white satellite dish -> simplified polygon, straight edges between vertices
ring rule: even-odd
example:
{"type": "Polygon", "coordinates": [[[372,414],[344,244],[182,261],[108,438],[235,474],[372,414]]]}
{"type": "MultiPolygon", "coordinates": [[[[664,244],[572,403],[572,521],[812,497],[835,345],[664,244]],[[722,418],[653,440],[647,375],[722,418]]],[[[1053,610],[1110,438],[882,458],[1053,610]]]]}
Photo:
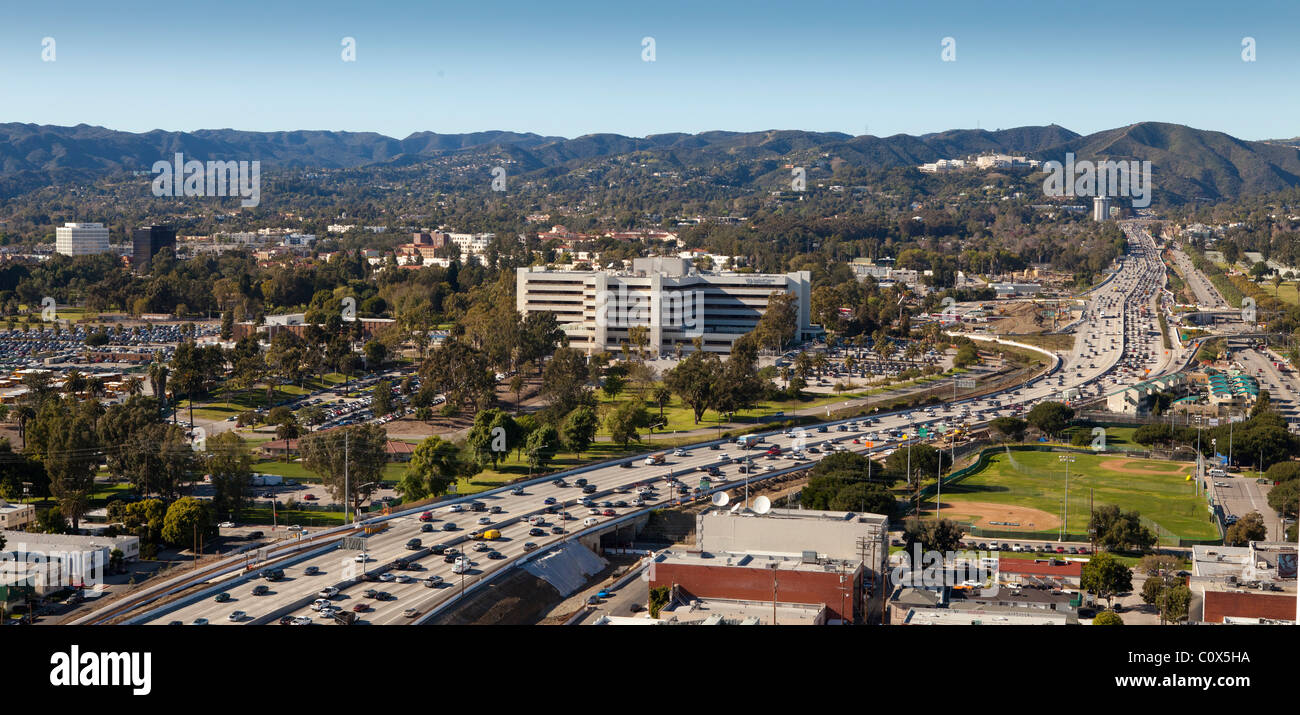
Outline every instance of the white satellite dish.
{"type": "Polygon", "coordinates": [[[769,498],[765,496],[759,496],[754,500],[753,511],[758,514],[767,514],[771,509],[771,502],[769,498]]]}
{"type": "Polygon", "coordinates": [[[726,506],[729,502],[729,495],[725,492],[720,491],[714,494],[711,500],[712,504],[717,507],[721,507],[726,506]]]}

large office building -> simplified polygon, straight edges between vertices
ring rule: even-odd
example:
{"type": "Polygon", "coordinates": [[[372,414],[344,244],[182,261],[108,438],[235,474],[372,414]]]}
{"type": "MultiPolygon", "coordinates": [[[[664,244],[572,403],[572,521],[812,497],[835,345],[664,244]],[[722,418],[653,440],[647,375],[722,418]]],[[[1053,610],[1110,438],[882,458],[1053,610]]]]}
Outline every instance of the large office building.
{"type": "Polygon", "coordinates": [[[1093,216],[1093,220],[1097,222],[1103,222],[1111,219],[1111,200],[1107,197],[1098,196],[1094,197],[1093,216]]]}
{"type": "Polygon", "coordinates": [[[163,248],[170,248],[175,249],[176,241],[176,235],[175,230],[167,226],[148,226],[136,228],[133,238],[132,266],[138,271],[146,271],[150,269],[152,258],[163,248]]]}
{"type": "Polygon", "coordinates": [[[56,253],[72,256],[89,255],[110,252],[108,229],[102,223],[65,223],[64,226],[56,228],[56,253]]]}
{"type": "Polygon", "coordinates": [[[671,354],[680,346],[685,353],[693,350],[693,341],[700,337],[705,351],[727,354],[735,341],[755,327],[775,293],[793,293],[796,310],[796,339],[808,340],[823,332],[809,320],[810,273],[806,271],[785,274],[699,273],[685,258],[634,258],[632,271],[557,271],[517,268],[517,308],[521,313],[552,312],[568,337],[570,346],[587,352],[618,351],[629,338],[629,330],[637,325],[648,328],[650,353],[671,354]]]}

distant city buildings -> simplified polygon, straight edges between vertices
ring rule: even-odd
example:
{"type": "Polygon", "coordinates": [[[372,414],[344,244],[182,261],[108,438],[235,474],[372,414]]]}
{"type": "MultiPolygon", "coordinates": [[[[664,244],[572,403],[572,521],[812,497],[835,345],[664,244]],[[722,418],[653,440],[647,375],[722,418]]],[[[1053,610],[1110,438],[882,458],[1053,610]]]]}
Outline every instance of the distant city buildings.
{"type": "Polygon", "coordinates": [[[110,252],[109,237],[109,230],[101,223],[65,223],[64,226],[56,228],[56,252],[63,255],[73,256],[90,255],[110,252]]]}
{"type": "Polygon", "coordinates": [[[1035,168],[1039,166],[1041,162],[1022,156],[1017,156],[1002,154],[991,154],[976,157],[972,159],[941,159],[934,162],[923,164],[916,168],[922,172],[927,173],[942,173],[973,168],[977,170],[1035,168]]]}

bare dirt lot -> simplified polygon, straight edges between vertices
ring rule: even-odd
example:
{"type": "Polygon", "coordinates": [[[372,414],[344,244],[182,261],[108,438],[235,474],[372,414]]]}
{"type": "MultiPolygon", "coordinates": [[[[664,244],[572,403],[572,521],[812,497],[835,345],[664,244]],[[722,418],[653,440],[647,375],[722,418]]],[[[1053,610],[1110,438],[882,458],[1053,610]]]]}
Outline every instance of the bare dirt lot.
{"type": "MultiPolygon", "coordinates": [[[[942,504],[942,517],[962,521],[968,521],[975,525],[991,529],[1008,530],[1043,531],[1060,527],[1060,518],[1046,512],[1028,507],[980,502],[961,501],[942,504]]],[[[931,503],[927,503],[925,511],[932,515],[934,511],[931,503]]]]}

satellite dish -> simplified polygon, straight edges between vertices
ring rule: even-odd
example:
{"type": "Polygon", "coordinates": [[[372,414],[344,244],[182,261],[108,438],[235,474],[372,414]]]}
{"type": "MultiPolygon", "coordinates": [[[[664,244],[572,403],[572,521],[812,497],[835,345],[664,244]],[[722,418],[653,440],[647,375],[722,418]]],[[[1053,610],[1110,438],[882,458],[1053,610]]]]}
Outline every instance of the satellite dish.
{"type": "Polygon", "coordinates": [[[765,496],[759,496],[754,500],[753,511],[758,514],[767,514],[771,509],[771,502],[769,498],[765,496]]]}
{"type": "Polygon", "coordinates": [[[729,497],[727,493],[721,491],[714,494],[711,500],[712,504],[717,507],[721,507],[726,506],[729,502],[729,497]]]}

